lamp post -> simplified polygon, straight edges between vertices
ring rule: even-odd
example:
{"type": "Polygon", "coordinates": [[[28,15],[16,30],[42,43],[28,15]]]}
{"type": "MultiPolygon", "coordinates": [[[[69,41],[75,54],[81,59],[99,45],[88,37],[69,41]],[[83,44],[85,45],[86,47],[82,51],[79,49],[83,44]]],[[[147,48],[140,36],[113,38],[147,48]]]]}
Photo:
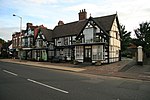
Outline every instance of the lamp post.
{"type": "Polygon", "coordinates": [[[22,30],[22,17],[15,14],[12,15],[15,16],[19,18],[20,18],[20,33],[22,30]]]}
{"type": "MultiPolygon", "coordinates": [[[[22,17],[15,14],[12,15],[15,16],[19,18],[20,18],[20,35],[22,31],[22,17]]],[[[20,57],[19,56],[20,60],[21,62],[21,60],[21,49],[19,50],[20,52],[19,51],[20,57]]]]}

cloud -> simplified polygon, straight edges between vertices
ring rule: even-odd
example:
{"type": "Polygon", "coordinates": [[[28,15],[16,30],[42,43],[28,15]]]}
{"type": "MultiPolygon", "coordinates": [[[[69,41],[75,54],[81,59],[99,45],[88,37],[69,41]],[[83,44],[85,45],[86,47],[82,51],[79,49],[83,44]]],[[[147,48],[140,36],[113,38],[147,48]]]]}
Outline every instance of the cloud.
{"type": "Polygon", "coordinates": [[[17,27],[7,27],[3,28],[0,28],[0,38],[4,39],[5,40],[11,40],[12,38],[12,34],[17,31],[19,31],[19,28],[17,27]]]}
{"type": "Polygon", "coordinates": [[[58,0],[25,0],[21,1],[23,0],[19,0],[17,1],[26,3],[37,4],[51,4],[58,3],[58,0]]]}
{"type": "Polygon", "coordinates": [[[0,23],[1,28],[0,31],[0,36],[8,38],[9,37],[5,35],[8,34],[9,34],[16,30],[12,28],[7,28],[12,26],[19,27],[19,19],[12,16],[13,12],[17,15],[22,16],[23,20],[23,27],[27,27],[25,26],[27,22],[31,22],[35,25],[43,24],[44,26],[46,25],[47,27],[50,26],[54,27],[60,19],[61,20],[62,20],[67,23],[67,22],[71,22],[76,20],[77,19],[78,21],[78,14],[80,10],[85,9],[86,9],[88,18],[91,12],[92,17],[97,17],[116,13],[116,11],[117,11],[119,18],[120,23],[126,26],[127,30],[131,31],[132,30],[136,28],[141,22],[149,20],[150,13],[149,0],[122,0],[124,1],[116,0],[95,0],[93,3],[93,0],[86,0],[86,2],[83,0],[0,0],[0,23]],[[2,34],[6,33],[3,36],[2,34]]]}

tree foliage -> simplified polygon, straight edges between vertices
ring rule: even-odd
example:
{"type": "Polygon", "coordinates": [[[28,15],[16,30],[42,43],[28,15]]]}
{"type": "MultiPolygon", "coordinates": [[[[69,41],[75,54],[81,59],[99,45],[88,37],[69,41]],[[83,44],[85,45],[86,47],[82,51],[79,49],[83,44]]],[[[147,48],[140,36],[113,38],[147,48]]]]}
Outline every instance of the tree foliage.
{"type": "Polygon", "coordinates": [[[143,46],[145,52],[148,52],[150,49],[150,22],[146,22],[139,24],[139,28],[138,28],[135,30],[134,31],[137,38],[137,42],[136,45],[139,46],[139,45],[143,46]]]}
{"type": "Polygon", "coordinates": [[[139,23],[139,28],[138,28],[134,30],[135,32],[135,34],[137,38],[135,41],[135,44],[138,46],[142,46],[145,53],[148,53],[146,54],[150,53],[150,22],[144,22],[140,24],[139,23]]]}
{"type": "Polygon", "coordinates": [[[1,37],[0,40],[1,45],[2,44],[5,43],[5,39],[4,41],[1,37]]]}
{"type": "Polygon", "coordinates": [[[120,28],[121,32],[121,37],[122,41],[121,42],[121,50],[123,51],[127,50],[127,48],[131,42],[132,38],[131,37],[131,32],[126,31],[124,24],[123,26],[122,24],[120,28]]]}

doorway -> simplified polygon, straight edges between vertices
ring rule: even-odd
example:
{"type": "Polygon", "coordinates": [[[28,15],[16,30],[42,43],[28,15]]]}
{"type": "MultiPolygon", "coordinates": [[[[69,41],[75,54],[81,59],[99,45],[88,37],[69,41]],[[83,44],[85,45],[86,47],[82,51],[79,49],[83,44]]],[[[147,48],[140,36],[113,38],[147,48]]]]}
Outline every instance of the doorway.
{"type": "Polygon", "coordinates": [[[85,46],[84,51],[84,62],[91,62],[93,60],[91,59],[92,57],[91,58],[92,53],[91,46],[85,46]]]}

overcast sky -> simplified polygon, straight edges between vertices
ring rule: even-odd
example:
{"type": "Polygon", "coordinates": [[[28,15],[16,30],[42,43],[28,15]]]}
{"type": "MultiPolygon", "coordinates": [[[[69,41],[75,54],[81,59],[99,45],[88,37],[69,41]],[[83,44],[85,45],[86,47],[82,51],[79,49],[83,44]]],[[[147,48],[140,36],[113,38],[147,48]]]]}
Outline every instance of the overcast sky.
{"type": "MultiPolygon", "coordinates": [[[[149,22],[150,20],[150,11],[149,0],[0,0],[0,38],[7,40],[10,40],[12,35],[15,31],[19,31],[20,24],[20,20],[18,17],[14,17],[13,14],[15,14],[22,17],[23,18],[23,22],[22,29],[26,29],[26,23],[29,22],[33,23],[33,25],[43,25],[50,29],[53,29],[57,24],[59,20],[61,20],[65,23],[73,22],[78,20],[78,14],[81,9],[86,9],[88,17],[91,15],[93,17],[98,17],[117,13],[119,18],[119,22],[124,25],[126,26],[126,30],[128,31],[132,31],[138,27],[140,23],[147,21],[149,22]]],[[[132,35],[133,37],[133,32],[132,35]]]]}

